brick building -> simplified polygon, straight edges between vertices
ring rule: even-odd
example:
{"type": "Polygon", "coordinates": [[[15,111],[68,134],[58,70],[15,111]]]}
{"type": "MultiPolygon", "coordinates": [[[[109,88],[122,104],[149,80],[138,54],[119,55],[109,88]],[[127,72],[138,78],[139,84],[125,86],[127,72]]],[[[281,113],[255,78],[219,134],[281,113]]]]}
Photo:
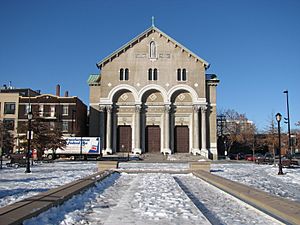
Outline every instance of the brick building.
{"type": "MultiPolygon", "coordinates": [[[[67,91],[64,96],[60,96],[60,86],[57,84],[56,91],[56,95],[48,94],[42,94],[38,91],[34,91],[28,88],[24,89],[19,89],[11,87],[3,87],[0,91],[0,120],[10,124],[10,129],[14,136],[17,137],[26,134],[21,131],[18,134],[18,127],[23,125],[26,127],[28,121],[27,116],[28,112],[32,111],[33,115],[33,120],[38,118],[45,122],[49,123],[50,127],[53,129],[61,128],[64,136],[87,136],[87,107],[77,96],[69,96],[67,91]]],[[[18,146],[18,138],[16,138],[15,146],[18,146]]]]}

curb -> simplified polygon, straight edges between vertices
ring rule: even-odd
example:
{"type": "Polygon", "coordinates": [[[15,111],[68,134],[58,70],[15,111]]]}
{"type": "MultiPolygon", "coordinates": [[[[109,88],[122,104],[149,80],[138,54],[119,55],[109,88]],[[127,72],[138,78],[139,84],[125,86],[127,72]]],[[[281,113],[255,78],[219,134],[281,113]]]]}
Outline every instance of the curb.
{"type": "Polygon", "coordinates": [[[113,171],[103,171],[83,178],[50,190],[9,205],[0,209],[0,225],[20,225],[24,220],[29,219],[36,216],[52,207],[59,205],[70,198],[74,195],[79,193],[84,190],[107,177],[113,173],[113,171]]]}
{"type": "Polygon", "coordinates": [[[300,224],[300,203],[289,200],[271,195],[263,191],[252,188],[243,184],[238,183],[216,175],[214,175],[204,171],[197,171],[192,173],[193,174],[214,186],[245,202],[251,205],[278,220],[287,224],[300,224]]]}

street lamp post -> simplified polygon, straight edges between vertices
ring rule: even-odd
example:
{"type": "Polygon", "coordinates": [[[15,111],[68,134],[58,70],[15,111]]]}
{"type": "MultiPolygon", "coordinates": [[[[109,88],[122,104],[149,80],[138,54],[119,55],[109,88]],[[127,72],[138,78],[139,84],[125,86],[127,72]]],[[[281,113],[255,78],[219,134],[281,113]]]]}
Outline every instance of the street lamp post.
{"type": "Polygon", "coordinates": [[[26,165],[26,169],[25,173],[31,173],[30,166],[30,151],[31,145],[30,147],[31,141],[31,134],[32,130],[31,126],[31,122],[33,115],[31,111],[29,112],[28,113],[28,137],[27,135],[28,140],[27,144],[28,144],[27,148],[26,161],[27,161],[26,165]]]}
{"type": "Polygon", "coordinates": [[[276,118],[278,125],[278,137],[279,153],[279,170],[278,175],[284,175],[282,169],[281,154],[281,141],[280,126],[280,122],[282,117],[283,116],[279,113],[276,114],[276,118]]]}
{"type": "Polygon", "coordinates": [[[288,92],[288,90],[286,90],[282,93],[286,94],[286,98],[287,110],[287,115],[288,131],[288,153],[290,154],[292,153],[291,148],[291,139],[290,124],[290,120],[289,107],[288,92]]]}

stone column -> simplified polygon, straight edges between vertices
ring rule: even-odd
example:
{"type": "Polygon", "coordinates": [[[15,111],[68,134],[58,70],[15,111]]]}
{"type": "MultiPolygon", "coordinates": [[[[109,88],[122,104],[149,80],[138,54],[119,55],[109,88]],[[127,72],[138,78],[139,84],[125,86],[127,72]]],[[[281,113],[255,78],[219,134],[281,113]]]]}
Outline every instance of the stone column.
{"type": "Polygon", "coordinates": [[[206,114],[207,108],[206,106],[202,106],[201,109],[201,127],[202,139],[202,143],[201,150],[202,154],[206,157],[208,157],[208,152],[206,142],[206,114]]]}
{"type": "Polygon", "coordinates": [[[99,123],[100,121],[99,128],[100,126],[99,131],[100,131],[99,133],[101,140],[101,152],[100,154],[102,155],[105,149],[104,148],[104,142],[106,138],[105,135],[105,127],[103,125],[105,122],[104,117],[105,119],[104,115],[105,111],[105,106],[101,105],[99,107],[100,116],[99,123]]]}
{"type": "Polygon", "coordinates": [[[165,105],[164,114],[165,120],[164,129],[165,127],[164,132],[164,147],[165,145],[164,150],[164,154],[169,153],[167,154],[171,154],[171,150],[169,144],[170,140],[170,136],[169,134],[170,130],[169,125],[170,127],[170,122],[168,121],[170,121],[169,117],[170,109],[170,105],[165,105]]]}
{"type": "Polygon", "coordinates": [[[135,135],[134,133],[135,137],[135,144],[134,153],[136,154],[140,154],[143,152],[141,152],[140,135],[141,130],[140,117],[141,107],[140,105],[136,105],[135,108],[135,135]]]}
{"type": "Polygon", "coordinates": [[[107,115],[107,121],[106,138],[106,153],[112,153],[111,144],[111,137],[112,129],[111,131],[112,125],[112,106],[108,106],[106,107],[107,115]]]}
{"type": "Polygon", "coordinates": [[[200,154],[199,143],[199,116],[198,111],[199,113],[199,107],[200,109],[199,105],[194,105],[193,110],[193,116],[194,116],[193,120],[194,124],[193,139],[193,152],[191,153],[195,154],[193,155],[200,154]]]}

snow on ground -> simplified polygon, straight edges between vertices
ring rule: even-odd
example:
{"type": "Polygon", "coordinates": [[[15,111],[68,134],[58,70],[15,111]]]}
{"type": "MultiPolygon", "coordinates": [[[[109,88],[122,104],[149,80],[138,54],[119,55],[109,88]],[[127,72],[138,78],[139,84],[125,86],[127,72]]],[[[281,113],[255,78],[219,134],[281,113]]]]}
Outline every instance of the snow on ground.
{"type": "Polygon", "coordinates": [[[96,162],[81,162],[71,161],[65,162],[57,161],[54,163],[46,163],[34,164],[31,168],[32,173],[25,173],[25,168],[14,168],[4,167],[0,172],[0,207],[5,206],[37,194],[70,182],[76,180],[94,173],[97,171],[96,162]]]}
{"type": "Polygon", "coordinates": [[[267,192],[274,195],[290,199],[296,201],[300,202],[300,167],[290,168],[283,168],[284,175],[278,175],[278,166],[274,167],[273,165],[260,165],[248,163],[231,163],[229,164],[212,164],[211,171],[213,174],[224,177],[231,180],[248,185],[253,187],[267,192]]]}
{"type": "MultiPolygon", "coordinates": [[[[214,224],[277,224],[274,220],[244,203],[191,175],[154,173],[130,174],[123,173],[121,174],[114,174],[87,191],[70,199],[62,205],[47,211],[35,218],[27,220],[25,224],[158,224],[206,224],[210,222],[214,224]]],[[[24,174],[25,168],[7,168],[0,170],[0,207],[5,206],[14,202],[94,173],[97,169],[95,161],[89,162],[60,161],[53,163],[35,164],[32,168],[32,174],[24,174]]],[[[277,176],[278,168],[271,165],[258,165],[249,163],[245,164],[231,163],[227,164],[212,164],[212,172],[217,175],[261,189],[270,193],[300,201],[300,168],[294,169],[284,168],[285,176],[277,176]]],[[[188,168],[188,163],[119,163],[122,170],[161,170],[165,169],[179,172],[188,168]]]]}
{"type": "Polygon", "coordinates": [[[192,175],[176,175],[157,173],[130,174],[122,173],[121,175],[115,174],[109,177],[84,193],[74,197],[60,206],[51,209],[41,214],[37,217],[24,222],[24,225],[55,224],[103,224],[108,225],[121,224],[128,225],[145,224],[149,225],[160,224],[250,224],[280,224],[271,218],[208,184],[192,175]]]}

